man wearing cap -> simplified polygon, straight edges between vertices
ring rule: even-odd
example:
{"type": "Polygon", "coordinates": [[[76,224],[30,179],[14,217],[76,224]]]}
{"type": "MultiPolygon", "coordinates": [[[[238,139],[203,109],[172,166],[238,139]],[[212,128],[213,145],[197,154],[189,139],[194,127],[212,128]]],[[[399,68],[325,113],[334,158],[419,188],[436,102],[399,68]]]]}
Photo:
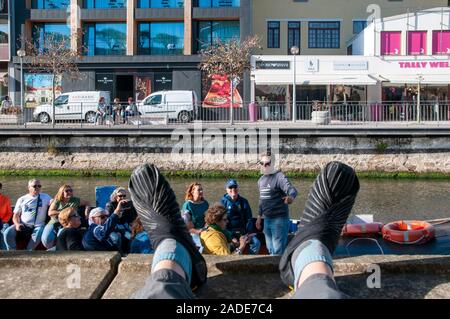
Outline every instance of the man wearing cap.
{"type": "Polygon", "coordinates": [[[271,255],[279,255],[283,254],[287,244],[289,228],[289,210],[288,205],[291,204],[298,194],[296,189],[281,171],[275,169],[275,155],[268,152],[260,156],[261,173],[263,174],[258,181],[258,186],[260,194],[258,217],[256,223],[256,228],[261,230],[262,226],[262,217],[264,216],[264,230],[267,248],[271,255]]]}
{"type": "Polygon", "coordinates": [[[82,243],[85,250],[92,251],[119,251],[120,245],[120,238],[119,234],[114,232],[114,230],[122,214],[121,209],[116,209],[112,215],[108,217],[108,213],[103,208],[97,207],[89,212],[89,227],[84,236],[82,243]]]}
{"type": "MultiPolygon", "coordinates": [[[[225,188],[227,192],[221,199],[221,204],[226,208],[229,222],[227,225],[227,229],[232,232],[234,238],[239,239],[240,235],[249,234],[253,232],[253,221],[251,208],[247,199],[239,195],[237,180],[231,179],[227,181],[225,188]]],[[[258,254],[261,246],[260,242],[255,236],[251,236],[249,247],[249,254],[258,254]]]]}

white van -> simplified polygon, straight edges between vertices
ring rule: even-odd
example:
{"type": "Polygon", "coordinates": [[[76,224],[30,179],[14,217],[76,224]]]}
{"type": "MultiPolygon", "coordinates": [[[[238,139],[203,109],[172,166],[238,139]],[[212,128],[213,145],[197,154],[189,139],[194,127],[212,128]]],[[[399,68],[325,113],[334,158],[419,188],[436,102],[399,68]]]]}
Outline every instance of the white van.
{"type": "Polygon", "coordinates": [[[198,100],[195,91],[184,90],[186,91],[161,91],[152,93],[143,100],[137,104],[140,113],[142,117],[150,117],[167,118],[170,120],[177,120],[184,123],[192,121],[194,117],[194,111],[198,100]]]}
{"type": "MultiPolygon", "coordinates": [[[[90,123],[94,123],[97,108],[100,97],[104,97],[106,105],[110,105],[110,92],[106,91],[79,91],[77,92],[62,93],[59,97],[55,99],[55,120],[83,120],[90,123]]],[[[52,121],[53,112],[52,111],[52,104],[44,104],[36,107],[33,113],[33,117],[35,121],[39,121],[42,123],[47,123],[52,121]]]]}

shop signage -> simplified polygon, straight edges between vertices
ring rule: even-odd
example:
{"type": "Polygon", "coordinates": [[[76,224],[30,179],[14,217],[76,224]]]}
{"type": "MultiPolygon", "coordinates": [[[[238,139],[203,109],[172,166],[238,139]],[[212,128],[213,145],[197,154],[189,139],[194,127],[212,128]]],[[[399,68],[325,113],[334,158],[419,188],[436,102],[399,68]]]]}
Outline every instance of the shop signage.
{"type": "Polygon", "coordinates": [[[288,61],[256,61],[256,69],[290,69],[290,62],[288,61]]]}
{"type": "Polygon", "coordinates": [[[105,84],[112,83],[113,81],[113,79],[111,78],[106,77],[108,76],[101,76],[103,77],[98,77],[97,80],[98,83],[101,84],[105,84]]]}
{"type": "Polygon", "coordinates": [[[305,59],[305,72],[318,72],[319,70],[319,60],[315,58],[305,59]]]}
{"type": "Polygon", "coordinates": [[[407,61],[403,62],[401,61],[397,63],[401,66],[399,67],[405,69],[410,69],[419,68],[424,69],[429,68],[433,69],[446,68],[450,68],[450,62],[448,61],[407,61]]]}
{"type": "Polygon", "coordinates": [[[368,68],[368,62],[366,61],[340,61],[336,62],[333,62],[333,69],[336,70],[367,70],[368,68]]]}

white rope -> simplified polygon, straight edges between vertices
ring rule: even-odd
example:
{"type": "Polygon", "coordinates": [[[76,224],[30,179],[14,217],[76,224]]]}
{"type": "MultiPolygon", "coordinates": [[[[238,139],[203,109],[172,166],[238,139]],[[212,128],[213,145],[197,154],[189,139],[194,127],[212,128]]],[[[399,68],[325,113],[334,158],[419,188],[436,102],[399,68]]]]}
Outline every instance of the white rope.
{"type": "Polygon", "coordinates": [[[348,247],[354,242],[358,240],[370,240],[375,242],[380,250],[383,256],[384,254],[384,252],[382,248],[376,239],[372,238],[366,238],[362,237],[364,238],[356,238],[350,241],[345,247],[346,250],[349,257],[351,256],[349,252],[348,247]]]}

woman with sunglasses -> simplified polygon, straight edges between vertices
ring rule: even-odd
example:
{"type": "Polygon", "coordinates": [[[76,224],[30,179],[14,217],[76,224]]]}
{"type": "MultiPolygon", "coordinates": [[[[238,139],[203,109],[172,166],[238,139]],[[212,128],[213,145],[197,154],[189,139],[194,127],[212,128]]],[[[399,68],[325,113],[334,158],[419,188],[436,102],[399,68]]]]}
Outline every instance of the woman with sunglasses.
{"type": "Polygon", "coordinates": [[[231,255],[232,251],[236,254],[242,254],[251,237],[247,235],[242,235],[239,239],[239,241],[233,241],[231,232],[227,230],[228,218],[227,212],[224,206],[218,203],[216,203],[208,209],[205,215],[205,222],[207,225],[206,230],[200,233],[201,243],[204,249],[203,254],[226,255],[231,255]]]}
{"type": "Polygon", "coordinates": [[[86,218],[88,215],[90,208],[90,203],[77,197],[73,196],[73,188],[67,184],[63,184],[59,189],[53,200],[52,204],[50,206],[48,214],[51,219],[44,229],[42,236],[42,242],[44,246],[48,249],[53,248],[56,244],[56,239],[58,234],[62,227],[58,220],[58,216],[63,209],[69,208],[73,208],[77,212],[79,207],[85,207],[84,214],[84,218],[81,219],[81,226],[87,227],[87,223],[86,218]]]}
{"type": "Polygon", "coordinates": [[[127,199],[127,194],[126,189],[122,187],[117,187],[113,192],[110,197],[110,201],[106,205],[105,209],[110,216],[116,211],[121,213],[121,216],[117,224],[115,231],[121,234],[122,240],[122,251],[125,253],[129,253],[132,233],[131,226],[137,216],[137,213],[133,205],[131,200],[127,199]]]}
{"type": "Polygon", "coordinates": [[[59,234],[57,238],[56,249],[57,251],[74,250],[84,250],[82,244],[83,233],[80,228],[81,224],[81,217],[74,208],[65,208],[59,213],[58,218],[59,222],[63,227],[59,234]]]}

